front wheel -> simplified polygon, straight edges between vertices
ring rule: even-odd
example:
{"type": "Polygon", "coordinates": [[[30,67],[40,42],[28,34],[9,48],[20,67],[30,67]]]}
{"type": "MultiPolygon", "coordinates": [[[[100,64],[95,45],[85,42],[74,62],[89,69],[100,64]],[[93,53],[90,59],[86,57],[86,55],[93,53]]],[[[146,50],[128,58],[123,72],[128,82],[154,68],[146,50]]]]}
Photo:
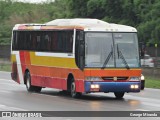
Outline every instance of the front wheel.
{"type": "Polygon", "coordinates": [[[144,90],[145,85],[145,81],[141,81],[141,90],[144,90]]]}
{"type": "Polygon", "coordinates": [[[26,83],[26,87],[28,92],[40,92],[42,88],[43,87],[33,86],[31,84],[31,77],[29,72],[27,72],[25,77],[26,83]]]}
{"type": "Polygon", "coordinates": [[[71,87],[71,95],[73,98],[77,98],[81,96],[81,93],[77,92],[76,91],[76,86],[74,80],[72,80],[71,87]]]}
{"type": "Polygon", "coordinates": [[[115,92],[114,95],[115,95],[117,99],[122,99],[124,95],[124,92],[115,92]]]}

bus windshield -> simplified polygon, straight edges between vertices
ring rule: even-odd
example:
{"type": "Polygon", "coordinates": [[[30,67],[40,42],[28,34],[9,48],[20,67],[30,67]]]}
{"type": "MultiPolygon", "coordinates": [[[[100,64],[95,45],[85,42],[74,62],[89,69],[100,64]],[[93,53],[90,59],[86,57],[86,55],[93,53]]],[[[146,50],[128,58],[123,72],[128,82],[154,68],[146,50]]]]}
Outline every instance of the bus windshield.
{"type": "Polygon", "coordinates": [[[127,68],[127,69],[131,68],[135,68],[140,67],[139,56],[138,47],[138,43],[137,34],[135,33],[109,33],[87,32],[85,35],[85,67],[89,67],[106,68],[127,68]]]}

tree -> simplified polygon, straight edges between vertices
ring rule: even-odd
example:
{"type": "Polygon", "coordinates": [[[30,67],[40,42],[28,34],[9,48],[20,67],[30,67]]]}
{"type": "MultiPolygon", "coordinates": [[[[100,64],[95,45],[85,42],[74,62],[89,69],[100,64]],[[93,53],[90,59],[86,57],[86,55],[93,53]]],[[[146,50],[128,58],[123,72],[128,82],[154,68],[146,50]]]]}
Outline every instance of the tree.
{"type": "Polygon", "coordinates": [[[87,17],[87,2],[90,0],[67,0],[69,6],[69,10],[70,14],[68,17],[72,17],[85,18],[87,17]]]}

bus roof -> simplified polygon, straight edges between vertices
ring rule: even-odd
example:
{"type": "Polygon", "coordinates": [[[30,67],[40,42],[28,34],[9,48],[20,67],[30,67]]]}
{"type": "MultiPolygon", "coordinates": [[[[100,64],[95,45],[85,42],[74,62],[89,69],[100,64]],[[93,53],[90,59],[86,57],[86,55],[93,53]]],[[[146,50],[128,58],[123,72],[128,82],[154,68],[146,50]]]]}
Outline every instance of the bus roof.
{"type": "Polygon", "coordinates": [[[96,19],[74,18],[76,19],[56,19],[52,21],[48,22],[44,24],[33,24],[35,23],[27,24],[16,24],[13,29],[14,30],[48,30],[61,29],[59,30],[66,29],[81,29],[85,31],[102,31],[119,32],[137,32],[137,31],[134,27],[123,25],[111,23],[108,23],[104,21],[96,19]]]}

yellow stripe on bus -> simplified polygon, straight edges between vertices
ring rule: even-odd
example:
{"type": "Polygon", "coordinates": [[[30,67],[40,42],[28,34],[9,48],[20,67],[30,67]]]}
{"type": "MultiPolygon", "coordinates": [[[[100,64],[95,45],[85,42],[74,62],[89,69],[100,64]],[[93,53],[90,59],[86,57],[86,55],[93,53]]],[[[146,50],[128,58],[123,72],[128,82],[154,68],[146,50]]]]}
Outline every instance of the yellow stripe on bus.
{"type": "Polygon", "coordinates": [[[16,62],[16,55],[11,54],[13,55],[11,55],[11,60],[12,62],[16,62]]]}
{"type": "Polygon", "coordinates": [[[75,58],[68,58],[56,57],[42,56],[37,56],[36,57],[35,52],[30,52],[30,57],[32,66],[33,65],[42,66],[55,67],[70,68],[77,68],[75,61],[75,58]]]}

